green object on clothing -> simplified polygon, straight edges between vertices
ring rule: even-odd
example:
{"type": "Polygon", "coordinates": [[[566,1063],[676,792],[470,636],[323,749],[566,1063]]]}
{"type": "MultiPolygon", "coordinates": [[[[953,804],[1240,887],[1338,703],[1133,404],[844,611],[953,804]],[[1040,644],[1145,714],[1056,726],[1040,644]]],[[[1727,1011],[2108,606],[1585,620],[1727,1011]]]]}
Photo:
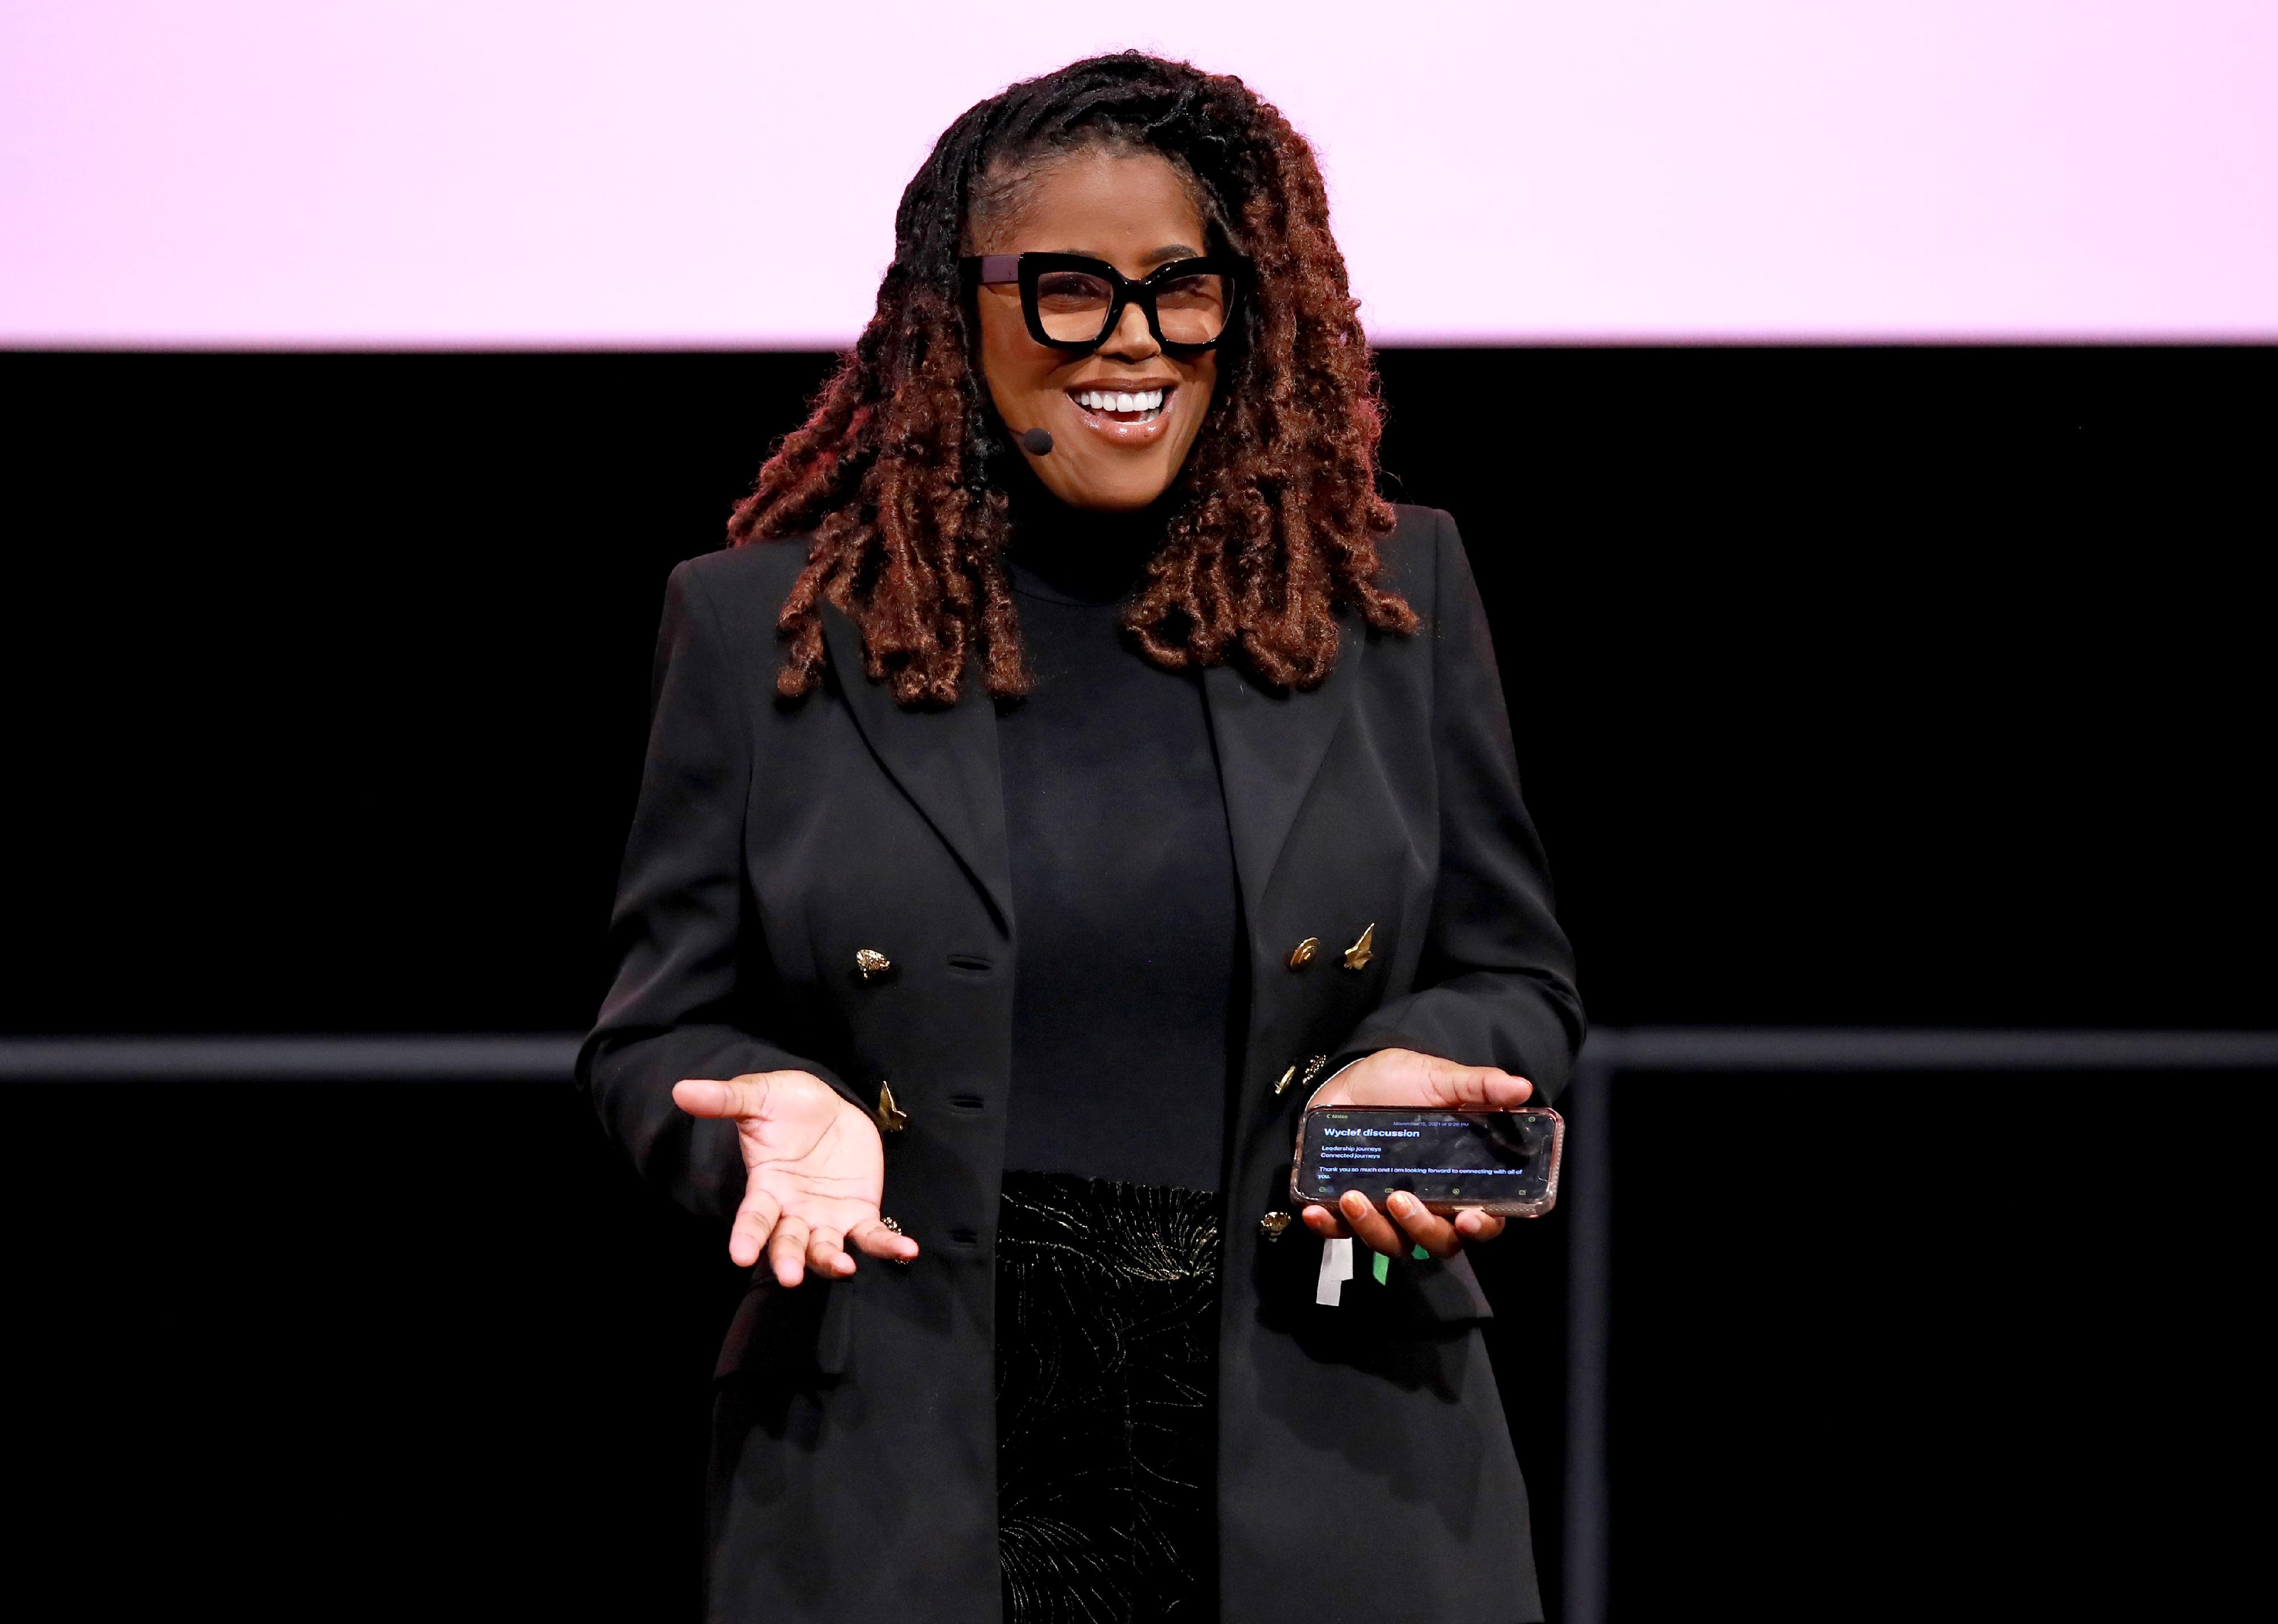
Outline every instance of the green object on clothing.
{"type": "Polygon", "coordinates": [[[1426,1249],[1419,1244],[1413,1247],[1411,1256],[1418,1261],[1428,1261],[1430,1254],[1426,1249]]]}
{"type": "Polygon", "coordinates": [[[1379,1252],[1373,1255],[1372,1269],[1375,1278],[1379,1284],[1388,1284],[1388,1256],[1379,1252]]]}

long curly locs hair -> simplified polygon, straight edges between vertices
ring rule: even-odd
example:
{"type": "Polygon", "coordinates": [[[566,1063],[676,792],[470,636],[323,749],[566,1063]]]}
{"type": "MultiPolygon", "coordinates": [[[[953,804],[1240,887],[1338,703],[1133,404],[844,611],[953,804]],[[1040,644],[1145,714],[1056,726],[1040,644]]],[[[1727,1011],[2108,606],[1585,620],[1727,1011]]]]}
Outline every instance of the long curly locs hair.
{"type": "Polygon", "coordinates": [[[1379,585],[1378,539],[1395,522],[1375,487],[1381,415],[1373,366],[1330,226],[1325,187],[1309,147],[1280,113],[1235,79],[1129,51],[1079,62],[980,103],[951,126],[900,200],[895,250],[870,323],[819,396],[807,421],[780,444],[729,522],[730,545],[811,534],[808,560],[779,613],[787,649],[777,687],[787,696],[812,691],[824,667],[822,604],[834,604],[861,629],[868,673],[905,705],[951,705],[976,656],[989,694],[1007,698],[1031,688],[1004,560],[1011,532],[1009,443],[978,374],[975,327],[959,272],[974,217],[1041,160],[1096,146],[1161,153],[1189,179],[1213,234],[1257,267],[1204,427],[1178,480],[1164,540],[1123,620],[1147,658],[1169,669],[1238,661],[1273,687],[1304,689],[1324,681],[1337,657],[1337,609],[1350,606],[1376,630],[1413,632],[1418,618],[1402,598],[1379,585]]]}

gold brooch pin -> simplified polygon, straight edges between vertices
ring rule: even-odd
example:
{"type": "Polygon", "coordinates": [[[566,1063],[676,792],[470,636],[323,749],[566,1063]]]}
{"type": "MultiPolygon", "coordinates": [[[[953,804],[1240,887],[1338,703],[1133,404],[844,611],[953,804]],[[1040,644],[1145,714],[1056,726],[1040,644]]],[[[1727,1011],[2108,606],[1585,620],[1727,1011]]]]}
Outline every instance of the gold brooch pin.
{"type": "Polygon", "coordinates": [[[1286,1231],[1292,1221],[1291,1214],[1282,1211],[1271,1211],[1262,1216],[1259,1221],[1259,1229],[1264,1239],[1269,1242],[1278,1240],[1286,1231]]]}
{"type": "Polygon", "coordinates": [[[1365,968],[1372,957],[1372,941],[1374,926],[1372,921],[1355,942],[1343,951],[1343,964],[1346,969],[1357,971],[1365,968]]]}
{"type": "Polygon", "coordinates": [[[883,953],[872,948],[863,948],[856,950],[855,963],[858,972],[866,982],[887,972],[892,968],[891,961],[883,953]]]}
{"type": "Polygon", "coordinates": [[[889,1082],[881,1079],[878,1101],[874,1115],[882,1132],[899,1132],[906,1127],[909,1119],[907,1114],[899,1109],[891,1092],[889,1082]]]}
{"type": "Polygon", "coordinates": [[[1291,952],[1288,960],[1288,966],[1291,971],[1300,970],[1311,963],[1317,955],[1319,944],[1318,938],[1309,936],[1299,943],[1291,952]]]}

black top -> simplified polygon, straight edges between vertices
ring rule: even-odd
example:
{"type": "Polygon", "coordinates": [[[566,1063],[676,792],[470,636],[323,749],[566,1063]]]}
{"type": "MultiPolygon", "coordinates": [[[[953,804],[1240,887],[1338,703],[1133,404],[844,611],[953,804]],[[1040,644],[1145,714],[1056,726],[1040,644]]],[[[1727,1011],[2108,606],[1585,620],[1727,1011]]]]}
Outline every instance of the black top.
{"type": "Polygon", "coordinates": [[[1158,531],[1143,523],[1100,520],[1071,530],[1027,523],[1011,570],[1035,691],[1004,710],[998,733],[1018,947],[1005,1167],[1211,1191],[1219,1186],[1230,1054],[1238,1050],[1239,892],[1204,692],[1196,675],[1158,668],[1133,648],[1118,623],[1121,604],[1158,531]]]}

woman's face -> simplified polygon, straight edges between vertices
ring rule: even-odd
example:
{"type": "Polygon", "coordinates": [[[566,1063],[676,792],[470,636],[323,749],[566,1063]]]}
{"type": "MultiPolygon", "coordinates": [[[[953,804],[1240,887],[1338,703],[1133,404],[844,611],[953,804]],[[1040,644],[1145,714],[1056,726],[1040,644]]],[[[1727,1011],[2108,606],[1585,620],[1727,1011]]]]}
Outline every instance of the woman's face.
{"type": "MultiPolygon", "coordinates": [[[[1044,486],[1071,507],[1127,512],[1146,507],[1163,494],[1180,470],[1207,414],[1217,377],[1214,350],[1183,361],[1166,354],[1150,333],[1144,311],[1132,302],[1100,348],[1080,357],[1037,342],[1028,332],[1016,284],[978,288],[982,362],[990,398],[1016,445],[1025,431],[1040,426],[1053,437],[1048,454],[1021,452],[1044,486]],[[1081,403],[1087,393],[1143,394],[1163,391],[1159,408],[1118,411],[1111,402],[1081,403]]],[[[1030,180],[1015,211],[977,230],[977,253],[1065,252],[1105,259],[1135,281],[1166,263],[1205,253],[1204,225],[1180,173],[1158,155],[1089,150],[1059,158],[1030,180]]]]}

